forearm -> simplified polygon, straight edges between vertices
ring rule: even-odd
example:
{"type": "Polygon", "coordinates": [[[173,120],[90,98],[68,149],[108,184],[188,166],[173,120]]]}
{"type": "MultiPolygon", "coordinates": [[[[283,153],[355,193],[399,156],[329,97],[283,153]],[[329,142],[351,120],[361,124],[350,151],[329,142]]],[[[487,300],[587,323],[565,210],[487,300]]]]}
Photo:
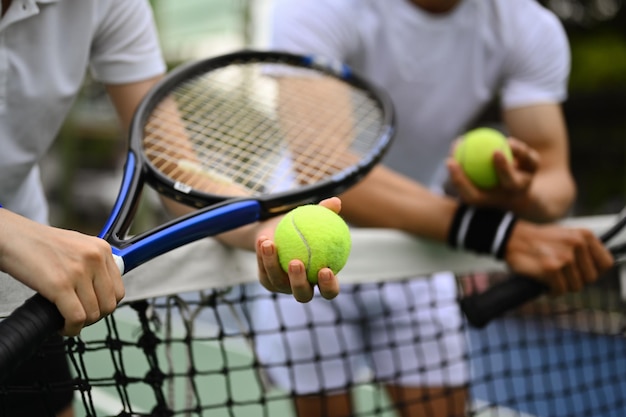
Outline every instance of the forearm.
{"type": "Polygon", "coordinates": [[[444,242],[447,236],[451,220],[458,205],[453,199],[436,194],[412,180],[394,172],[383,166],[378,166],[361,182],[340,196],[342,201],[342,216],[351,224],[363,227],[370,227],[391,228],[404,231],[418,236],[444,242]]]}
{"type": "Polygon", "coordinates": [[[512,203],[510,209],[520,217],[532,221],[542,223],[555,221],[566,216],[572,205],[576,196],[576,187],[572,177],[568,173],[561,170],[547,170],[544,172],[540,172],[536,177],[527,196],[523,199],[512,203]]]}
{"type": "Polygon", "coordinates": [[[510,134],[530,147],[539,155],[539,165],[528,193],[522,198],[512,202],[510,208],[519,216],[533,221],[544,222],[557,220],[565,215],[570,208],[576,196],[576,187],[569,168],[569,155],[568,136],[565,122],[560,105],[553,103],[546,103],[505,111],[503,116],[510,134]]]}
{"type": "Polygon", "coordinates": [[[102,239],[72,231],[55,228],[34,222],[4,209],[0,209],[0,269],[40,294],[56,305],[65,320],[63,334],[75,336],[84,325],[93,323],[105,315],[112,312],[124,295],[124,288],[120,272],[112,257],[110,245],[102,239]]]}

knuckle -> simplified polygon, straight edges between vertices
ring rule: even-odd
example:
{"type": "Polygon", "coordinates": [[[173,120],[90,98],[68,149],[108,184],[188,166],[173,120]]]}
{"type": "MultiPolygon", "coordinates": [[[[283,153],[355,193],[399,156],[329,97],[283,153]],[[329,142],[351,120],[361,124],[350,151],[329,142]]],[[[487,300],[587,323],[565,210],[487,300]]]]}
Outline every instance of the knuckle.
{"type": "Polygon", "coordinates": [[[589,274],[586,276],[585,277],[585,283],[590,284],[595,282],[599,279],[600,275],[596,272],[589,274]]]}
{"type": "Polygon", "coordinates": [[[72,313],[65,316],[66,325],[74,329],[81,328],[84,326],[88,319],[87,313],[82,309],[74,309],[72,313]]]}
{"type": "Polygon", "coordinates": [[[552,257],[545,260],[542,265],[542,269],[548,274],[552,276],[553,276],[557,274],[564,268],[565,264],[562,260],[557,259],[552,257]]]}
{"type": "Polygon", "coordinates": [[[117,302],[116,298],[109,297],[100,307],[99,317],[100,316],[102,316],[110,314],[117,308],[117,302]]]}
{"type": "Polygon", "coordinates": [[[584,288],[583,283],[579,280],[572,280],[570,284],[571,291],[578,292],[584,288]]]}
{"type": "Polygon", "coordinates": [[[574,249],[578,250],[587,248],[588,243],[595,237],[591,231],[584,229],[578,229],[573,231],[569,235],[569,242],[574,249]]]}
{"type": "Polygon", "coordinates": [[[92,309],[86,314],[86,318],[84,321],[85,324],[91,324],[97,321],[101,318],[101,313],[100,309],[92,309]]]}
{"type": "Polygon", "coordinates": [[[116,302],[119,303],[125,296],[125,289],[122,285],[120,288],[116,288],[115,294],[116,302]]]}

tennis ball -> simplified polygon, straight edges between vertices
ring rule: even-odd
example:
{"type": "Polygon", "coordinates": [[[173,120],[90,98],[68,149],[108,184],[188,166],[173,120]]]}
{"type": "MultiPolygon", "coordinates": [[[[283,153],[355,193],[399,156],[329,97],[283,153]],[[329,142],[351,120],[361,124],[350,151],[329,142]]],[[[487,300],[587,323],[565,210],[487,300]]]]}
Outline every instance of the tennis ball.
{"type": "Polygon", "coordinates": [[[476,186],[486,189],[492,188],[498,185],[498,178],[493,161],[493,155],[496,150],[500,150],[508,161],[512,162],[513,158],[511,149],[504,135],[498,131],[494,129],[482,127],[470,131],[465,134],[455,150],[454,155],[455,160],[459,163],[468,177],[476,186]]]}
{"type": "Polygon", "coordinates": [[[275,229],[274,238],[280,264],[284,271],[288,271],[289,262],[294,259],[299,259],[304,263],[309,283],[317,284],[319,270],[325,267],[329,268],[336,274],[345,266],[351,249],[351,238],[348,226],[340,216],[328,208],[318,205],[305,205],[296,208],[285,215],[275,229]]]}

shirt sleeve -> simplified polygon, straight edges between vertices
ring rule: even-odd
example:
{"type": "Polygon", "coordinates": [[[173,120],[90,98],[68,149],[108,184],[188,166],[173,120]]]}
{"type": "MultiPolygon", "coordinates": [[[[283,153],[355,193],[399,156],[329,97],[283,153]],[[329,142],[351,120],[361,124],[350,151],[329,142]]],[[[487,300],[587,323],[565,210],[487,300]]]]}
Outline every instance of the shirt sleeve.
{"type": "Polygon", "coordinates": [[[556,103],[564,101],[567,96],[567,87],[570,70],[570,51],[567,36],[558,18],[550,12],[537,5],[534,13],[518,13],[513,24],[517,26],[514,31],[522,36],[513,37],[514,41],[509,46],[509,51],[505,67],[506,74],[502,92],[502,103],[505,108],[514,108],[539,103],[556,103]]]}
{"type": "Polygon", "coordinates": [[[164,73],[166,68],[160,48],[156,27],[152,10],[147,0],[109,0],[101,2],[93,17],[98,20],[92,48],[90,68],[95,79],[104,83],[118,84],[141,81],[164,73]]]}

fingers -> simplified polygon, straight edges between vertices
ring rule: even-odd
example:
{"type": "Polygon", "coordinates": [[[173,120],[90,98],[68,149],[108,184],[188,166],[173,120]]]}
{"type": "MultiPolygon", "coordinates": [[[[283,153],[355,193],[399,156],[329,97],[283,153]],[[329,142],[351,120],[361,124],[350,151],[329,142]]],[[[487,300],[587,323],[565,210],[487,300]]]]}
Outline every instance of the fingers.
{"type": "Polygon", "coordinates": [[[313,298],[314,288],[309,282],[304,264],[299,260],[292,260],[289,264],[289,280],[291,287],[292,293],[295,299],[300,302],[308,302],[313,298]]]}
{"type": "Polygon", "coordinates": [[[321,201],[319,204],[326,207],[330,209],[336,213],[339,213],[341,209],[341,200],[337,197],[332,197],[321,201]]]}
{"type": "Polygon", "coordinates": [[[291,287],[289,283],[288,275],[282,269],[279,263],[274,243],[265,236],[260,236],[257,240],[256,250],[257,256],[257,263],[260,283],[269,291],[282,293],[291,294],[291,287]]]}
{"type": "Polygon", "coordinates": [[[485,198],[485,194],[482,190],[475,186],[467,176],[458,162],[452,158],[449,158],[446,162],[449,174],[450,181],[457,192],[461,200],[469,204],[477,204],[485,198]]]}
{"type": "Polygon", "coordinates": [[[498,177],[499,187],[506,190],[526,190],[531,177],[524,172],[516,170],[515,166],[508,161],[502,152],[496,151],[493,156],[493,162],[498,177]]]}
{"type": "Polygon", "coordinates": [[[338,295],[340,290],[338,280],[329,268],[325,268],[320,270],[318,274],[318,286],[320,293],[324,298],[329,300],[334,298],[338,295]]]}
{"type": "Polygon", "coordinates": [[[508,141],[518,169],[531,173],[533,173],[537,171],[540,165],[541,158],[539,153],[534,149],[524,142],[518,140],[513,138],[509,138],[508,141]]]}
{"type": "Polygon", "coordinates": [[[78,334],[83,327],[95,323],[103,317],[112,313],[124,296],[125,292],[120,272],[112,257],[110,246],[101,239],[91,238],[92,247],[84,252],[82,256],[82,265],[84,269],[76,269],[76,278],[67,281],[73,284],[73,288],[58,292],[62,295],[56,301],[57,307],[66,320],[62,334],[70,336],[78,334]]]}
{"type": "Polygon", "coordinates": [[[513,165],[507,160],[502,152],[495,151],[493,161],[499,179],[500,187],[504,189],[518,194],[524,193],[528,190],[533,179],[540,166],[540,154],[536,150],[529,146],[524,142],[508,137],[508,141],[515,161],[513,165]]]}
{"type": "Polygon", "coordinates": [[[63,317],[64,319],[64,326],[61,333],[66,336],[74,336],[78,335],[87,322],[88,318],[85,308],[79,296],[75,293],[67,292],[65,296],[61,297],[57,300],[52,300],[63,317]]]}
{"type": "Polygon", "coordinates": [[[447,165],[450,181],[454,187],[460,199],[467,204],[490,206],[504,206],[514,198],[523,195],[527,192],[533,177],[521,172],[516,171],[512,164],[509,163],[501,152],[494,152],[494,165],[498,178],[499,184],[495,187],[487,189],[477,187],[464,172],[462,168],[458,162],[452,159],[447,160],[447,165]]]}
{"type": "Polygon", "coordinates": [[[482,189],[474,185],[465,174],[458,162],[451,158],[447,159],[447,166],[451,183],[462,200],[468,204],[483,205],[507,206],[514,199],[522,199],[526,197],[540,164],[540,154],[526,144],[513,138],[508,138],[514,157],[514,163],[510,162],[501,151],[496,151],[493,155],[493,163],[498,180],[498,186],[488,189],[482,189]]]}
{"type": "MultiPolygon", "coordinates": [[[[93,281],[89,280],[79,283],[76,288],[69,289],[65,291],[58,291],[59,297],[54,302],[65,320],[62,334],[69,336],[75,336],[80,333],[83,327],[87,326],[96,322],[105,316],[112,313],[123,296],[119,296],[116,292],[115,275],[112,276],[107,273],[94,277],[93,281]]],[[[119,277],[119,270],[117,274],[119,277]]]]}
{"type": "MultiPolygon", "coordinates": [[[[314,295],[314,287],[308,280],[306,270],[304,264],[299,260],[293,260],[289,262],[288,272],[283,271],[279,263],[274,243],[265,236],[261,236],[257,241],[257,261],[260,283],[269,291],[287,294],[292,294],[297,301],[305,303],[311,300],[314,295]]],[[[339,292],[339,285],[337,279],[330,269],[324,268],[318,272],[318,285],[320,293],[324,298],[329,299],[336,297],[339,292]]]]}
{"type": "Polygon", "coordinates": [[[528,227],[527,222],[516,226],[514,233],[518,233],[515,237],[515,242],[510,241],[508,246],[507,261],[516,272],[534,277],[548,286],[552,295],[559,295],[568,292],[577,292],[595,281],[611,268],[614,261],[611,254],[598,238],[588,229],[574,229],[558,226],[528,227]],[[522,236],[529,230],[528,235],[522,236]]]}

